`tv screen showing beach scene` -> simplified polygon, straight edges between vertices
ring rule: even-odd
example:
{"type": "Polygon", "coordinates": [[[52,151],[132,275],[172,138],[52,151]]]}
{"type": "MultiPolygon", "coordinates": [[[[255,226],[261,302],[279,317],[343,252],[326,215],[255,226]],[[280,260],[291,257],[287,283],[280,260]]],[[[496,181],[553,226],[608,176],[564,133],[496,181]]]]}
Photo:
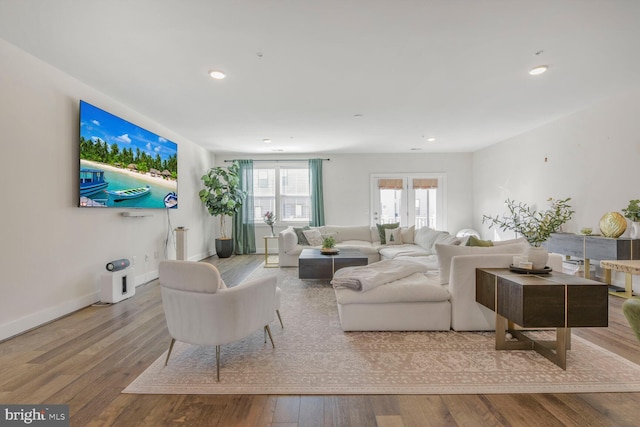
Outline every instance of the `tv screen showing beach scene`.
{"type": "Polygon", "coordinates": [[[103,110],[84,101],[80,101],[80,158],[79,207],[153,208],[177,208],[177,181],[178,177],[177,144],[103,110]]]}

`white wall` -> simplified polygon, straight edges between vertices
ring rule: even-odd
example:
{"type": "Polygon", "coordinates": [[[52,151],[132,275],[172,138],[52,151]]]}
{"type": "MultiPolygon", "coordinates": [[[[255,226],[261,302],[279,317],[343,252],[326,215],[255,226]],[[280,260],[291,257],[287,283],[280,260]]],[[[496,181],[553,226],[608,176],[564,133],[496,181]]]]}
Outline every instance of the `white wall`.
{"type": "MultiPolygon", "coordinates": [[[[171,225],[189,227],[187,255],[192,259],[200,259],[209,255],[214,223],[197,197],[201,176],[213,162],[213,156],[205,150],[112,99],[5,42],[0,39],[0,121],[2,152],[0,167],[0,180],[3,184],[0,210],[3,240],[0,259],[0,339],[6,338],[99,300],[99,276],[105,272],[105,264],[112,259],[137,257],[135,281],[139,284],[157,277],[157,265],[165,255],[165,241],[169,228],[166,210],[144,210],[154,216],[143,218],[124,218],[120,214],[124,209],[96,209],[78,208],[79,100],[84,100],[178,143],[179,169],[179,209],[170,211],[171,225]]],[[[175,257],[175,248],[170,246],[167,252],[170,259],[175,257]]]]}
{"type": "MultiPolygon", "coordinates": [[[[217,165],[225,166],[224,160],[253,158],[261,160],[276,159],[330,158],[323,165],[325,216],[325,224],[344,225],[368,225],[370,216],[370,178],[373,173],[445,173],[447,186],[447,208],[446,229],[454,235],[459,229],[471,227],[473,219],[471,210],[472,202],[471,182],[472,170],[472,153],[448,154],[330,154],[322,153],[290,155],[251,155],[236,153],[223,153],[216,156],[217,165]]],[[[264,243],[262,237],[268,233],[268,227],[257,224],[256,229],[256,245],[259,253],[264,243]]],[[[283,229],[282,225],[275,224],[276,233],[283,229]]]]}
{"type": "MultiPolygon", "coordinates": [[[[480,223],[483,214],[493,215],[505,213],[504,201],[509,198],[546,209],[546,199],[572,197],[570,203],[575,211],[573,219],[563,227],[563,231],[577,233],[582,227],[592,227],[595,233],[599,232],[599,220],[608,211],[619,211],[627,206],[629,200],[640,198],[640,119],[640,90],[635,89],[627,93],[547,125],[474,153],[473,160],[474,228],[481,231],[485,238],[496,238],[495,231],[480,223]]],[[[509,233],[499,232],[501,237],[510,237],[509,233]]],[[[629,230],[623,235],[628,236],[629,230]]]]}

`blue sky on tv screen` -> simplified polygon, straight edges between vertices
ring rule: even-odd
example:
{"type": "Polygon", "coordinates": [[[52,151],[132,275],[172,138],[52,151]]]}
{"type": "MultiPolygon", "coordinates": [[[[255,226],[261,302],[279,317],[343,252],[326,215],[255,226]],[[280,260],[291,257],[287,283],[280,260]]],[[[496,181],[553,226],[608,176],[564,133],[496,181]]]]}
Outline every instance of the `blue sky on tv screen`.
{"type": "Polygon", "coordinates": [[[137,148],[155,158],[159,154],[162,160],[166,160],[171,156],[177,154],[177,144],[116,116],[83,101],[80,101],[80,135],[86,139],[90,139],[95,142],[98,138],[108,143],[109,146],[116,143],[121,150],[126,147],[131,148],[135,154],[137,148]]]}

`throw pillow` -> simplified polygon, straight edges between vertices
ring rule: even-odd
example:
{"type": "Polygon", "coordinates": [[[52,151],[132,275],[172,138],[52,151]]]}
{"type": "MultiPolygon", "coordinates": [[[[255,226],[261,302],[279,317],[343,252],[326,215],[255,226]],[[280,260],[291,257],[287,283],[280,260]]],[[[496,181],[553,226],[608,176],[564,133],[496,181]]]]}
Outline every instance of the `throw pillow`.
{"type": "Polygon", "coordinates": [[[304,226],[306,227],[296,228],[294,227],[293,229],[296,234],[298,238],[298,244],[308,246],[309,244],[306,237],[303,232],[303,231],[307,230],[311,230],[309,226],[304,226]]]}
{"type": "Polygon", "coordinates": [[[415,231],[414,243],[421,247],[427,251],[431,254],[435,253],[433,247],[436,238],[445,232],[431,229],[427,227],[423,227],[415,231]]]}
{"type": "Polygon", "coordinates": [[[454,256],[461,255],[495,254],[512,254],[517,255],[525,253],[529,249],[529,244],[525,242],[506,245],[487,247],[477,247],[449,245],[436,244],[436,251],[439,264],[441,281],[445,284],[449,282],[451,260],[454,256]]]}
{"type": "Polygon", "coordinates": [[[473,235],[469,236],[466,244],[466,246],[468,246],[487,247],[494,246],[493,242],[490,240],[482,240],[473,235]]]}
{"type": "Polygon", "coordinates": [[[394,223],[390,224],[376,224],[379,234],[381,244],[386,244],[386,240],[385,231],[387,229],[392,229],[397,228],[399,227],[399,223],[394,223]]]}
{"type": "Polygon", "coordinates": [[[386,244],[391,245],[399,245],[403,244],[401,229],[400,228],[396,228],[394,229],[385,229],[385,236],[386,244]]]}
{"type": "Polygon", "coordinates": [[[306,239],[311,246],[321,246],[323,241],[320,231],[317,229],[312,229],[308,230],[304,230],[303,233],[306,238],[306,239]]]}
{"type": "Polygon", "coordinates": [[[460,239],[452,235],[447,232],[443,232],[437,236],[431,248],[432,253],[436,253],[436,249],[435,245],[437,244],[452,245],[459,245],[461,241],[460,240],[460,239]]]}
{"type": "Polygon", "coordinates": [[[401,228],[402,239],[403,243],[408,244],[414,244],[415,226],[410,226],[412,227],[405,228],[401,228]]]}

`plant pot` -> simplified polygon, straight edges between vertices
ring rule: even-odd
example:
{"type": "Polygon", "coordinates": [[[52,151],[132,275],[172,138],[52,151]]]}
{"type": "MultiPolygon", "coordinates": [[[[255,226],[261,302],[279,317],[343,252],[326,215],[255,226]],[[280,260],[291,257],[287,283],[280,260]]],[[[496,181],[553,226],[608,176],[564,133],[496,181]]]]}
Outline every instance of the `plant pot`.
{"type": "Polygon", "coordinates": [[[546,267],[548,260],[548,251],[546,247],[535,247],[531,246],[528,251],[528,261],[533,263],[532,268],[535,270],[542,270],[546,267]]]}
{"type": "Polygon", "coordinates": [[[631,226],[630,235],[631,239],[640,239],[640,222],[631,222],[631,226]]]}
{"type": "Polygon", "coordinates": [[[215,241],[215,245],[216,253],[219,258],[226,258],[230,257],[233,253],[234,246],[233,239],[229,238],[221,239],[223,238],[216,238],[215,241]]]}

